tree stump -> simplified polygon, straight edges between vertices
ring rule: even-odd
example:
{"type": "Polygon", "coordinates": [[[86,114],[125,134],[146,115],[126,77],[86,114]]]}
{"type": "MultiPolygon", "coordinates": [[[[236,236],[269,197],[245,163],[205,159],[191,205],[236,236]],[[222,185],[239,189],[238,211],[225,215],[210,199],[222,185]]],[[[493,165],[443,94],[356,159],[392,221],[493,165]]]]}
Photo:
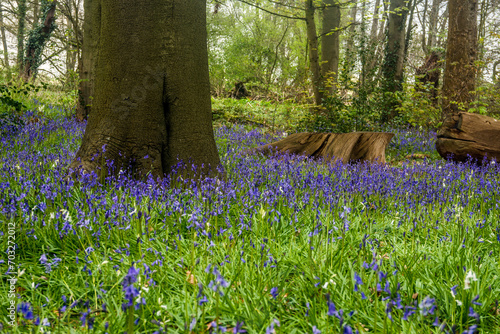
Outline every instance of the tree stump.
{"type": "Polygon", "coordinates": [[[453,161],[463,162],[471,158],[481,161],[485,158],[489,160],[495,159],[500,162],[500,121],[491,117],[464,112],[460,112],[457,116],[448,118],[444,123],[437,136],[436,148],[438,152],[443,158],[447,158],[451,157],[453,161]]]}
{"type": "Polygon", "coordinates": [[[333,160],[335,161],[340,160],[344,163],[359,161],[364,161],[386,163],[385,150],[387,145],[394,135],[393,133],[371,132],[358,132],[338,134],[336,133],[311,133],[297,133],[289,136],[282,140],[255,148],[247,153],[260,153],[264,154],[281,153],[304,155],[314,158],[322,158],[326,161],[333,160]]]}

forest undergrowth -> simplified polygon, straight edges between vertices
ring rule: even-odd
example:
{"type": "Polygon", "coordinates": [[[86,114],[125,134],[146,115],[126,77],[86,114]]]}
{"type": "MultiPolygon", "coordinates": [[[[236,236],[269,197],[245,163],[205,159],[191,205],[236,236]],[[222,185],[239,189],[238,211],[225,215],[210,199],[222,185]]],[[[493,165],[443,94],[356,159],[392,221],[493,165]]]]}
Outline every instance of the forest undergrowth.
{"type": "Polygon", "coordinates": [[[9,333],[199,333],[473,333],[500,333],[500,167],[496,164],[458,164],[437,159],[434,146],[435,132],[419,129],[397,130],[388,148],[388,165],[346,164],[310,160],[304,157],[283,155],[268,157],[241,154],[248,148],[278,140],[289,130],[275,126],[219,120],[214,133],[226,178],[206,178],[197,183],[174,172],[164,180],[133,180],[124,172],[100,181],[88,174],[66,182],[67,168],[80,144],[85,125],[68,118],[29,113],[24,114],[22,124],[2,125],[0,143],[0,213],[2,244],[0,299],[0,332],[9,333]],[[8,293],[15,291],[15,327],[10,326],[8,293]]]}

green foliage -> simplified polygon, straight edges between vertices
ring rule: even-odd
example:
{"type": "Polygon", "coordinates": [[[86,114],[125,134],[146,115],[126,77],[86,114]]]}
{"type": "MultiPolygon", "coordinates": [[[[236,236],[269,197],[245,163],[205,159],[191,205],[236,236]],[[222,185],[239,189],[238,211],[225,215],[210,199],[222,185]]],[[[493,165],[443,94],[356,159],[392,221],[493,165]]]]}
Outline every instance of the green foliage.
{"type": "Polygon", "coordinates": [[[500,84],[495,85],[490,83],[484,83],[475,89],[475,100],[471,103],[471,107],[468,111],[473,113],[477,113],[495,118],[499,118],[500,114],[500,84]]]}
{"type": "Polygon", "coordinates": [[[267,96],[271,92],[284,92],[296,83],[303,80],[298,78],[304,73],[305,55],[305,38],[303,22],[278,17],[255,9],[235,1],[220,5],[216,12],[209,8],[207,19],[210,73],[212,92],[214,96],[226,96],[236,82],[244,82],[254,95],[260,95],[267,96]]]}
{"type": "Polygon", "coordinates": [[[410,125],[414,127],[420,126],[428,128],[436,128],[441,120],[442,111],[437,101],[433,101],[429,93],[431,87],[423,90],[417,90],[415,85],[405,85],[405,88],[403,92],[399,92],[394,95],[398,105],[396,109],[398,111],[398,115],[395,120],[396,123],[406,125],[410,125]]]}
{"type": "Polygon", "coordinates": [[[256,126],[269,128],[272,131],[285,131],[296,130],[298,125],[308,114],[308,110],[307,105],[297,104],[290,100],[273,102],[269,101],[243,99],[239,100],[228,98],[212,98],[213,120],[216,125],[224,125],[231,126],[232,124],[256,126]]]}

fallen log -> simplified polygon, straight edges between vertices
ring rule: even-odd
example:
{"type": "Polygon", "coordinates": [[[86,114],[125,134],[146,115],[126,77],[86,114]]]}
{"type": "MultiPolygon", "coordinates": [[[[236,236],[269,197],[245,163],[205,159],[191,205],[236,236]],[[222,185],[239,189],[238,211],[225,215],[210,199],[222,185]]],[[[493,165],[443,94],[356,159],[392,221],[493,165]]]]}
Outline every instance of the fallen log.
{"type": "Polygon", "coordinates": [[[439,154],[445,159],[450,158],[455,161],[460,162],[464,162],[471,158],[476,159],[480,162],[484,159],[500,161],[500,121],[491,117],[466,112],[462,112],[454,117],[448,118],[444,123],[437,136],[436,148],[439,154]]]}
{"type": "Polygon", "coordinates": [[[394,135],[393,133],[377,132],[359,132],[336,134],[338,133],[306,133],[297,133],[289,136],[282,140],[261,146],[246,152],[248,153],[260,153],[264,154],[285,153],[301,155],[305,155],[314,158],[322,158],[326,161],[333,160],[335,161],[340,160],[344,163],[359,161],[364,161],[386,163],[385,150],[387,145],[394,135]]]}

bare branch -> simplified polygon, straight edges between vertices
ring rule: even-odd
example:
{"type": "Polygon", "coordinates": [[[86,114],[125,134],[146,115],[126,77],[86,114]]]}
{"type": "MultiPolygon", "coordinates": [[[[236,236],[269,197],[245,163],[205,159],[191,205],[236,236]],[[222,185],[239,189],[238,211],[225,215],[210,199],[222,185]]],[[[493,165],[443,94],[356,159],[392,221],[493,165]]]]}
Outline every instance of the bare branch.
{"type": "Polygon", "coordinates": [[[236,0],[238,1],[254,7],[259,9],[263,11],[273,15],[290,19],[304,20],[305,22],[305,17],[294,16],[290,16],[274,12],[271,11],[257,5],[253,3],[243,0],[236,0]]]}

